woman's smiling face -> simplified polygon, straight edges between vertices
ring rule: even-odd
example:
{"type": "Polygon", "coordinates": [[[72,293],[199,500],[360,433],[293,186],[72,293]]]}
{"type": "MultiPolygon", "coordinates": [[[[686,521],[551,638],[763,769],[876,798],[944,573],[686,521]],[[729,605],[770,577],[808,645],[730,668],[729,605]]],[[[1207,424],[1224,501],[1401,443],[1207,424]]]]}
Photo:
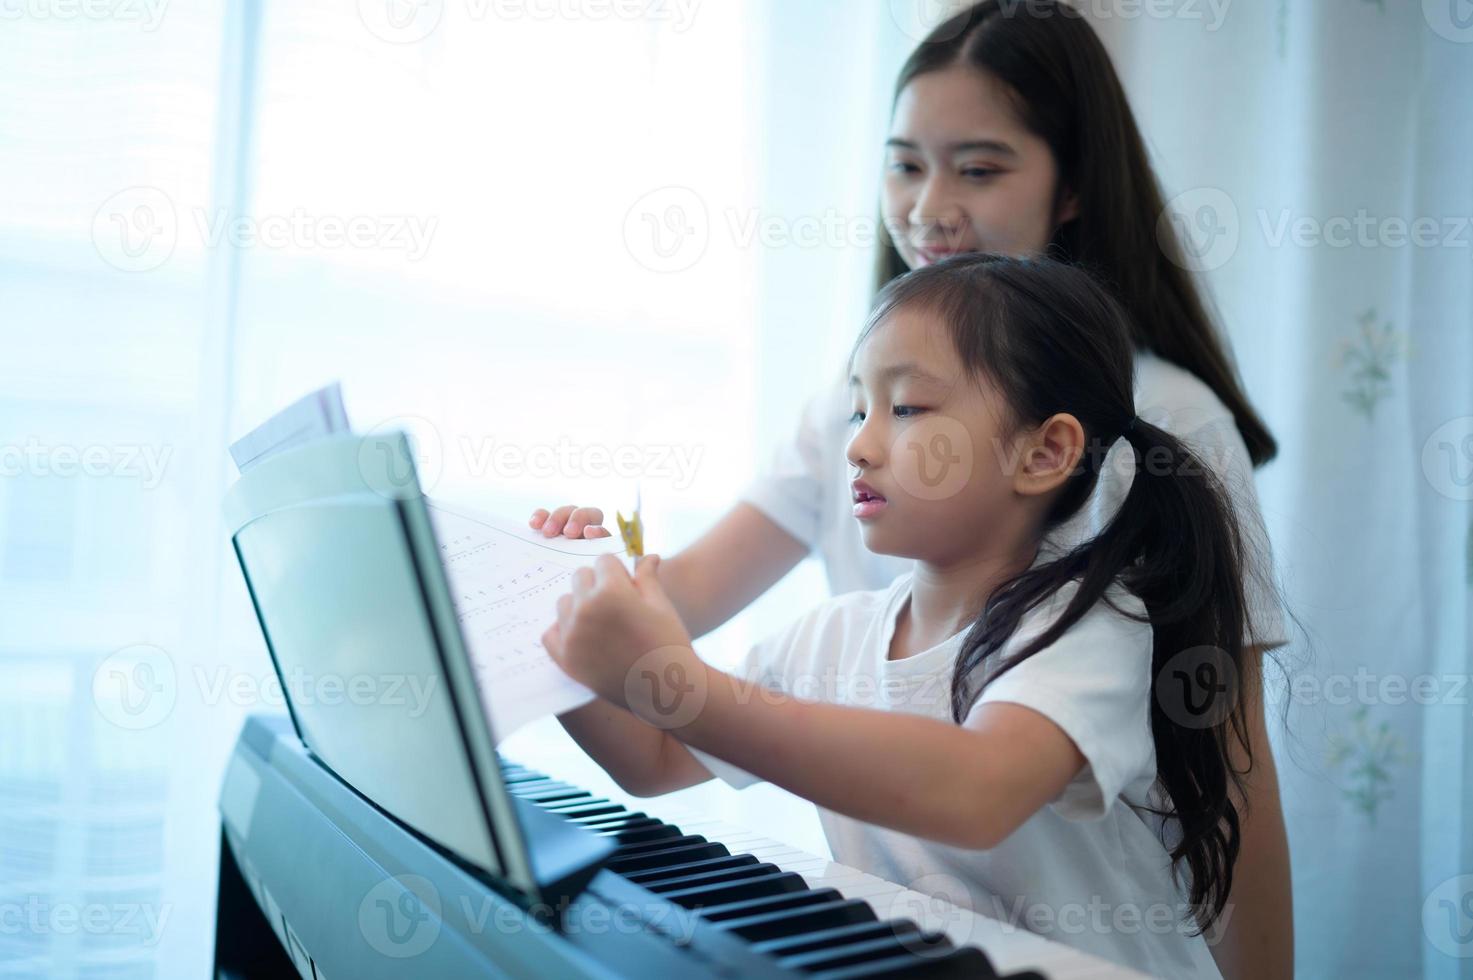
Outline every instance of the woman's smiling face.
{"type": "Polygon", "coordinates": [[[988,252],[1020,257],[1038,254],[1048,245],[1058,227],[1075,216],[1078,209],[1067,195],[1059,202],[1057,162],[1046,142],[1025,127],[1013,108],[1011,91],[995,78],[970,66],[958,65],[916,76],[897,99],[887,150],[881,205],[885,223],[903,260],[912,270],[962,252],[988,252]]]}

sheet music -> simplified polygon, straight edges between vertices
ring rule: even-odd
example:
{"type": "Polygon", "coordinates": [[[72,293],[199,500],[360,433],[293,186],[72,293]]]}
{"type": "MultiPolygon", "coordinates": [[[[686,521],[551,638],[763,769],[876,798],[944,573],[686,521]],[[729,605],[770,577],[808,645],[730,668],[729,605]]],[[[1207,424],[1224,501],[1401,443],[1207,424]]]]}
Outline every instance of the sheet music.
{"type": "Polygon", "coordinates": [[[546,538],[529,528],[432,501],[429,507],[461,630],[498,743],[526,723],[581,706],[595,697],[589,689],[567,676],[541,645],[540,636],[556,619],[556,599],[570,590],[573,573],[602,554],[624,555],[623,543],[614,537],[591,541],[546,538]]]}
{"type": "Polygon", "coordinates": [[[342,400],[339,382],[333,383],[305,396],[274,415],[231,445],[230,453],[241,473],[276,453],[336,433],[350,431],[342,400]]]}

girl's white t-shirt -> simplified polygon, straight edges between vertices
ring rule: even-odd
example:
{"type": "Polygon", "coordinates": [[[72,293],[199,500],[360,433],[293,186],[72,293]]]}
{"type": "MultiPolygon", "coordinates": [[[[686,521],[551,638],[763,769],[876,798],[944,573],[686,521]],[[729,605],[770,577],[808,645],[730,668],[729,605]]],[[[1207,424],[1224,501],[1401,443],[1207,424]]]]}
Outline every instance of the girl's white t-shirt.
{"type": "MultiPolygon", "coordinates": [[[[912,566],[910,560],[872,553],[865,548],[857,521],[853,518],[849,470],[845,452],[850,434],[851,396],[845,379],[814,396],[807,406],[793,439],[778,450],[769,469],[745,489],[741,497],[823,558],[832,595],[883,588],[912,566]]],[[[1248,575],[1244,585],[1249,612],[1245,643],[1271,649],[1288,643],[1273,567],[1272,555],[1254,483],[1252,462],[1230,411],[1207,385],[1185,370],[1147,351],[1138,351],[1135,360],[1135,402],[1139,416],[1183,439],[1223,482],[1232,501],[1247,552],[1248,575]]],[[[1109,449],[1093,496],[1068,522],[1051,532],[1050,539],[1064,550],[1097,535],[1118,509],[1134,479],[1134,455],[1123,439],[1109,449]]]]}
{"type": "MultiPolygon", "coordinates": [[[[834,860],[1153,975],[1177,978],[1220,976],[1210,951],[1189,917],[1185,892],[1175,881],[1157,818],[1135,808],[1155,804],[1156,760],[1149,724],[1152,636],[1149,624],[1135,621],[1101,600],[1053,644],[990,682],[973,711],[992,701],[1021,704],[1049,718],[1074,741],[1087,764],[1062,793],[991,850],[970,850],[931,842],[818,808],[834,860]]],[[[951,724],[951,676],[965,631],[932,648],[896,662],[887,658],[896,620],[910,593],[911,577],[907,572],[886,589],[846,593],[821,604],[780,633],[754,646],[734,673],[740,679],[802,699],[925,715],[951,724]]],[[[1059,617],[1077,587],[1071,583],[1024,617],[1011,639],[989,662],[1005,661],[1059,617]]],[[[691,751],[712,773],[739,789],[759,779],[705,752],[691,751]]],[[[1143,617],[1143,603],[1118,585],[1107,596],[1124,612],[1143,617]]]]}

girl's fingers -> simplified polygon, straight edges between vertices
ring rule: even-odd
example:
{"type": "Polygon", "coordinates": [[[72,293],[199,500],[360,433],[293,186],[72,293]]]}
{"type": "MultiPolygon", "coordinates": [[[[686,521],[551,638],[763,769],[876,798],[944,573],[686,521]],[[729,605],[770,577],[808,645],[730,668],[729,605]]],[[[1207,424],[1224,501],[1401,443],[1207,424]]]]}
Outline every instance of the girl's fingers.
{"type": "Polygon", "coordinates": [[[541,528],[545,536],[552,537],[561,533],[570,516],[576,508],[572,505],[565,505],[554,510],[541,528]]]}
{"type": "Polygon", "coordinates": [[[603,524],[603,514],[600,508],[582,507],[573,510],[569,518],[564,531],[565,536],[576,539],[584,536],[584,529],[603,524]]]}
{"type": "Polygon", "coordinates": [[[608,529],[600,526],[591,526],[584,529],[584,539],[596,539],[608,537],[612,534],[608,529]]]}
{"type": "Polygon", "coordinates": [[[598,557],[595,561],[593,568],[593,574],[599,586],[606,588],[617,583],[628,582],[630,577],[622,562],[613,555],[606,554],[598,557]]]}
{"type": "Polygon", "coordinates": [[[664,595],[663,591],[657,576],[661,559],[659,555],[647,555],[637,563],[634,576],[635,587],[644,598],[651,598],[664,595]]]}
{"type": "Polygon", "coordinates": [[[539,508],[533,512],[529,521],[530,526],[534,529],[540,528],[549,516],[549,512],[545,509],[539,508]]]}
{"type": "Polygon", "coordinates": [[[572,581],[572,594],[581,598],[593,589],[595,576],[592,570],[586,566],[575,570],[572,581]]]}
{"type": "Polygon", "coordinates": [[[541,641],[545,649],[555,658],[561,659],[562,653],[562,638],[559,624],[555,623],[542,634],[541,641]]]}
{"type": "MultiPolygon", "coordinates": [[[[556,603],[556,608],[559,624],[566,620],[571,613],[573,602],[573,597],[569,594],[565,594],[560,596],[556,603]]],[[[575,575],[574,584],[575,590],[577,587],[577,578],[575,575]]]]}

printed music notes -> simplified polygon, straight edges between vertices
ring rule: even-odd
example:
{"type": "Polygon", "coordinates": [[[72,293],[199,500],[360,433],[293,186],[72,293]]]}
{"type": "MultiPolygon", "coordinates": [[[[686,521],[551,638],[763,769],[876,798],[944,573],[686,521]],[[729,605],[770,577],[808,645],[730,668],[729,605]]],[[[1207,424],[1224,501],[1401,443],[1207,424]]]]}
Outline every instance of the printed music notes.
{"type": "Polygon", "coordinates": [[[570,590],[572,574],[604,553],[623,554],[623,547],[617,536],[593,541],[545,538],[531,529],[431,501],[429,509],[461,629],[498,742],[529,721],[574,709],[594,698],[592,692],[566,675],[541,646],[540,636],[556,619],[556,599],[570,590]]]}

